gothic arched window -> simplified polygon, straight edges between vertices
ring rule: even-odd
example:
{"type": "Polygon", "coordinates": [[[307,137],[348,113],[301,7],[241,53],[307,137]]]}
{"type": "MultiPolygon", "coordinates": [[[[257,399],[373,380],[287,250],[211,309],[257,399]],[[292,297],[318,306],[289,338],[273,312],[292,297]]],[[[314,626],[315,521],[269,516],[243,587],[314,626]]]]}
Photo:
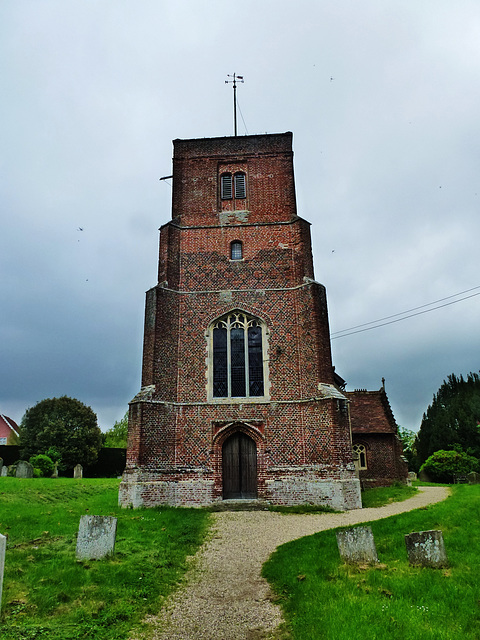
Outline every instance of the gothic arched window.
{"type": "Polygon", "coordinates": [[[266,377],[264,360],[265,334],[265,325],[259,320],[241,312],[233,312],[215,321],[210,328],[211,359],[210,357],[212,394],[212,398],[241,398],[264,397],[266,377]]]}
{"type": "Polygon", "coordinates": [[[357,454],[358,458],[357,464],[359,469],[367,469],[366,447],[362,444],[353,444],[353,452],[357,454]]]}

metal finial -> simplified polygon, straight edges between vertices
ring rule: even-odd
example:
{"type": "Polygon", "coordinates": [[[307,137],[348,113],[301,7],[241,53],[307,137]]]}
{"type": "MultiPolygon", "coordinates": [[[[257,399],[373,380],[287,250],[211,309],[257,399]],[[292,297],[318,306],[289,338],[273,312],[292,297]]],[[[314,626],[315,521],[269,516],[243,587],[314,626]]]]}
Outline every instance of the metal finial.
{"type": "Polygon", "coordinates": [[[244,83],[244,77],[234,73],[233,75],[227,74],[228,78],[233,78],[233,80],[226,80],[225,83],[233,83],[234,99],[234,136],[237,136],[237,124],[236,101],[236,88],[237,82],[244,83]]]}

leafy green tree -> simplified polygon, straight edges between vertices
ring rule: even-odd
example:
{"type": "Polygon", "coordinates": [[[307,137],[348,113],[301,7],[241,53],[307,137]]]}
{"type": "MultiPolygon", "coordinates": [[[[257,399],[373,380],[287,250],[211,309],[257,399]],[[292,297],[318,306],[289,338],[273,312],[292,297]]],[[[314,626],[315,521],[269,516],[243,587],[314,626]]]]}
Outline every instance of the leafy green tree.
{"type": "Polygon", "coordinates": [[[479,467],[479,461],[478,459],[463,452],[455,450],[439,450],[430,456],[421,467],[419,471],[425,471],[432,481],[441,482],[453,482],[458,475],[465,475],[473,471],[477,471],[479,467]]]}
{"type": "Polygon", "coordinates": [[[409,470],[413,471],[417,471],[418,469],[416,457],[416,439],[417,435],[414,431],[398,426],[398,435],[403,445],[403,454],[407,460],[409,470]]]}
{"type": "Polygon", "coordinates": [[[424,461],[436,451],[453,449],[455,445],[459,446],[468,454],[480,458],[480,376],[476,373],[469,373],[466,379],[451,374],[434,396],[432,401],[423,417],[416,443],[417,454],[420,462],[424,461]]]}
{"type": "Polygon", "coordinates": [[[128,424],[128,409],[127,411],[121,420],[114,423],[113,427],[105,432],[103,446],[107,448],[127,448],[128,424]]]}
{"type": "Polygon", "coordinates": [[[51,453],[52,449],[60,454],[62,468],[73,468],[77,463],[87,466],[95,462],[102,444],[102,435],[97,423],[97,418],[92,409],[76,399],[64,397],[43,400],[27,410],[21,422],[20,442],[22,457],[26,459],[38,454],[51,453]]]}

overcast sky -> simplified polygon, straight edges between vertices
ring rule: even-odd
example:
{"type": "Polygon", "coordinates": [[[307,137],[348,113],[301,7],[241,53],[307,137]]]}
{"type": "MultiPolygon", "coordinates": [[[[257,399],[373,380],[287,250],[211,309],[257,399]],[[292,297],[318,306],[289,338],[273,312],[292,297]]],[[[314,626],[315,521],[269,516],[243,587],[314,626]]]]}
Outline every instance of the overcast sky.
{"type": "Polygon", "coordinates": [[[92,406],[104,431],[121,418],[140,387],[145,291],[156,284],[158,228],[170,218],[171,186],[158,178],[171,174],[172,139],[232,135],[232,87],[224,82],[234,72],[246,78],[238,88],[239,135],[293,131],[298,214],[312,223],[315,276],[327,289],[334,363],[350,389],[380,389],[382,376],[398,424],[416,430],[434,393],[448,375],[480,370],[480,2],[474,0],[248,0],[238,3],[220,0],[3,0],[0,4],[0,411],[19,422],[27,408],[45,398],[69,394],[92,406]],[[382,327],[345,336],[337,332],[387,317],[382,327]]]}

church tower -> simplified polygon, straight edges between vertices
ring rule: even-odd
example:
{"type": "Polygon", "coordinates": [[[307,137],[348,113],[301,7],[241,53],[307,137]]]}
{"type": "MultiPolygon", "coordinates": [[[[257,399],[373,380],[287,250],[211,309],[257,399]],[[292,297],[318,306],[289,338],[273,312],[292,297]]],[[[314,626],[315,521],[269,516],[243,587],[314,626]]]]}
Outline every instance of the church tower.
{"type": "Polygon", "coordinates": [[[325,288],[314,280],[309,223],[297,215],[293,168],[292,133],[213,138],[174,141],[172,219],[161,227],[157,285],[146,293],[142,389],[130,404],[127,464],[120,488],[120,503],[125,506],[155,506],[160,504],[202,506],[229,499],[259,499],[275,504],[327,504],[341,510],[360,507],[360,489],[353,460],[347,400],[334,383],[325,288]]]}

